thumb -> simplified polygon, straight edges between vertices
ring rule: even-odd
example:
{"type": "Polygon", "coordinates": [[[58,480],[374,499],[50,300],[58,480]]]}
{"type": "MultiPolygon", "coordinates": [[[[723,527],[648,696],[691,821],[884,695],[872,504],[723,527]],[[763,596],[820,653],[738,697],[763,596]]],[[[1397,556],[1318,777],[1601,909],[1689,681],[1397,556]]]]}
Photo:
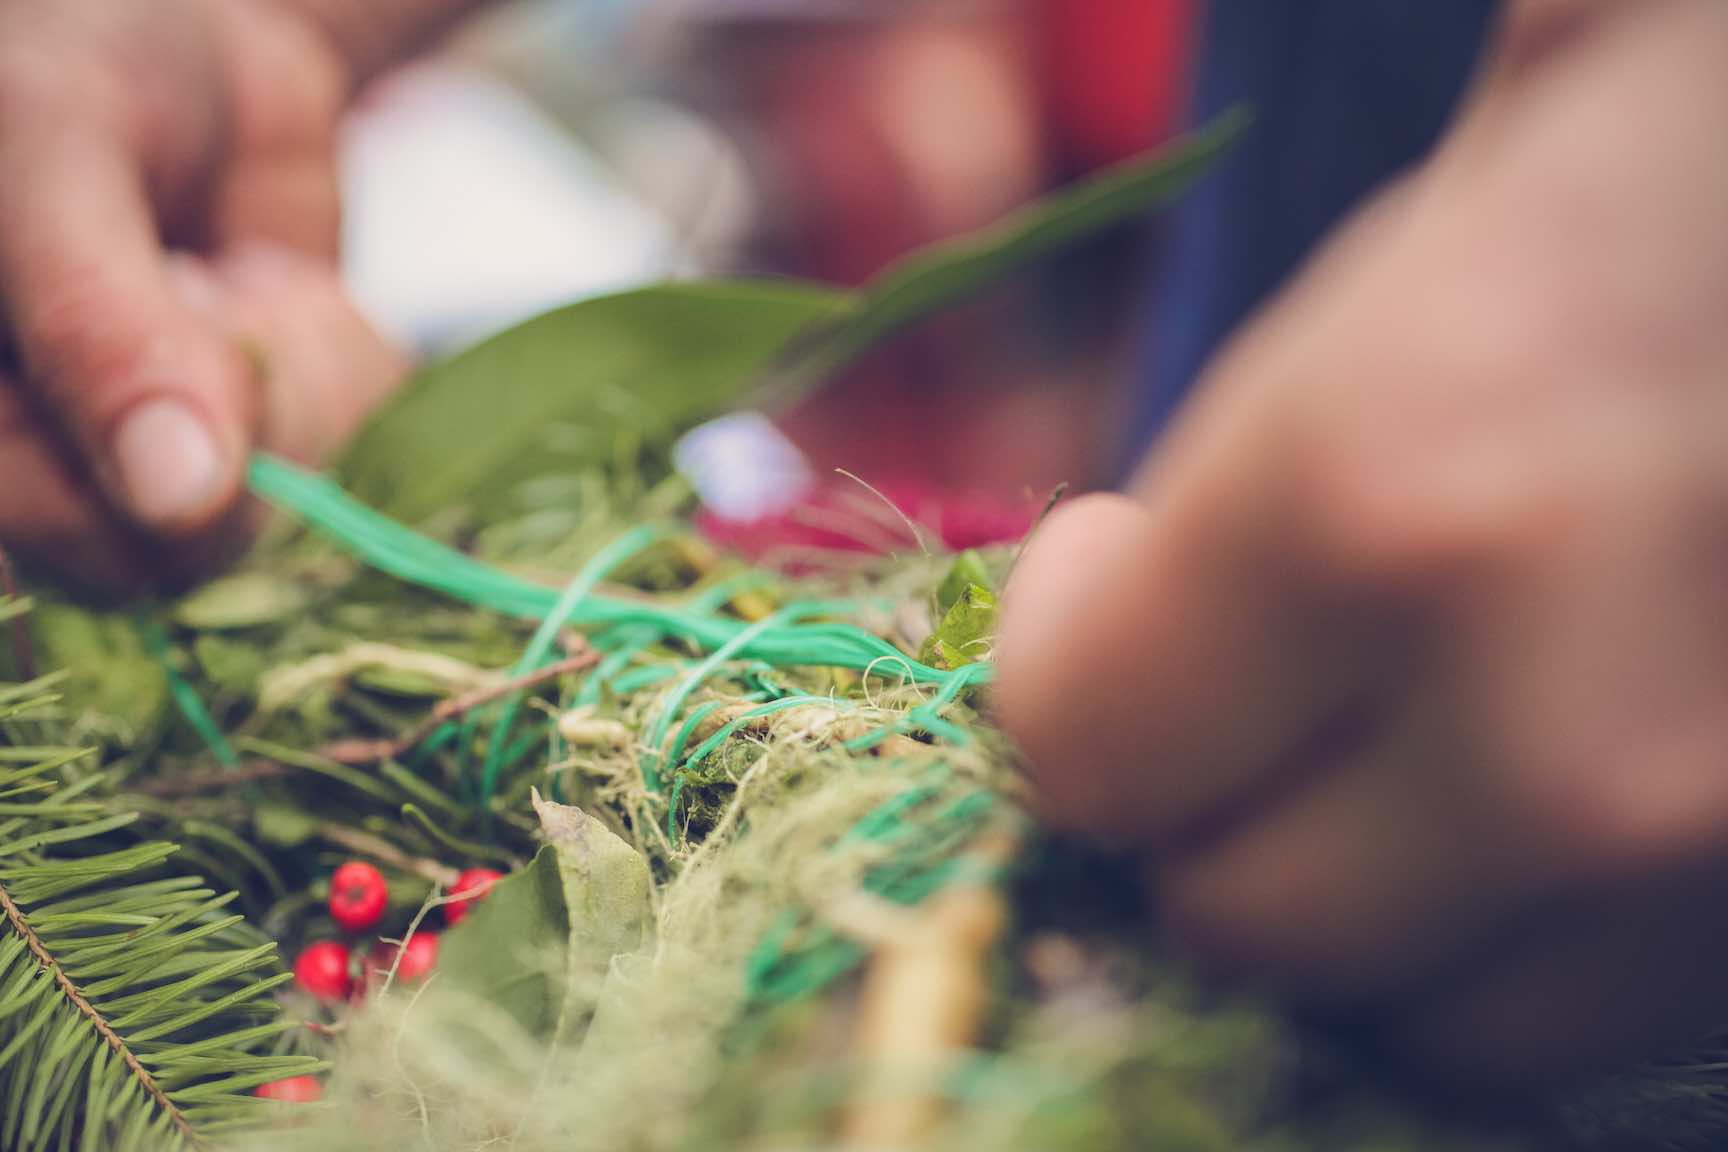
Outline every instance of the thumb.
{"type": "Polygon", "coordinates": [[[171,270],[182,297],[248,353],[262,386],[256,443],[275,452],[315,466],[327,459],[405,376],[409,364],[400,350],[379,334],[349,299],[334,268],[322,261],[292,250],[254,244],[205,258],[184,254],[171,256],[171,270]]]}
{"type": "Polygon", "coordinates": [[[65,435],[108,500],[121,515],[152,534],[186,538],[213,528],[237,498],[256,404],[247,361],[227,339],[185,307],[171,284],[141,172],[124,147],[97,125],[9,124],[0,159],[0,292],[16,344],[26,387],[65,435]]]}

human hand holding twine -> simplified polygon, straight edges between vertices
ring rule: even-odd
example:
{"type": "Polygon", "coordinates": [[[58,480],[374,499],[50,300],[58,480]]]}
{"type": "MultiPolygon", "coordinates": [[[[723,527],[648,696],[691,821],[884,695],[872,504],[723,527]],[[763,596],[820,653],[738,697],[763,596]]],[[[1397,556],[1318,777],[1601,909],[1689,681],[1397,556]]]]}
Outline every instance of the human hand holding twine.
{"type": "Polygon", "coordinates": [[[1207,967],[1305,1006],[1369,1018],[1406,1049],[1475,1075],[1546,1076],[1638,1055],[1728,1017],[1728,473],[1728,8],[1711,0],[1578,3],[1517,3],[1461,121],[1436,155],[1360,218],[1226,353],[1130,495],[1076,501],[1036,536],[1008,592],[1000,646],[1000,717],[1027,749],[1045,816],[1145,850],[1163,923],[1207,967]]]}
{"type": "Polygon", "coordinates": [[[186,567],[238,527],[245,458],[259,445],[310,461],[333,447],[401,375],[401,361],[344,299],[335,271],[339,216],[334,150],[336,122],[356,79],[352,63],[299,5],[274,0],[0,0],[0,311],[10,352],[0,370],[0,540],[98,583],[124,583],[136,573],[186,567]]]}

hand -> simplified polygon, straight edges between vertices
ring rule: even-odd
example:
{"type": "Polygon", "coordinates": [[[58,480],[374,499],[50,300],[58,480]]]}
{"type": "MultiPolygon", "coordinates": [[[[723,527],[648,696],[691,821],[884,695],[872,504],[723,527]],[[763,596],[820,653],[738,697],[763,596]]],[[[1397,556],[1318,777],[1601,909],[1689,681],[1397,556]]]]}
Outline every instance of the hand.
{"type": "Polygon", "coordinates": [[[1129,496],[1078,501],[1040,531],[1009,590],[999,649],[1001,718],[1029,753],[1040,803],[1051,821],[1144,847],[1165,926],[1205,965],[1309,1007],[1361,1013],[1415,1055],[1484,1077],[1543,1077],[1586,1070],[1728,1022],[1728,412],[1728,7],[1714,1],[1546,2],[1518,4],[1466,113],[1438,154],[1372,207],[1227,351],[1129,496]]]}
{"type": "Polygon", "coordinates": [[[278,0],[0,0],[0,312],[12,352],[0,378],[0,542],[39,554],[87,578],[111,584],[206,547],[235,525],[245,459],[256,445],[312,460],[334,445],[401,374],[401,362],[344,301],[335,273],[339,221],[333,133],[352,82],[346,61],[318,24],[278,0]]]}

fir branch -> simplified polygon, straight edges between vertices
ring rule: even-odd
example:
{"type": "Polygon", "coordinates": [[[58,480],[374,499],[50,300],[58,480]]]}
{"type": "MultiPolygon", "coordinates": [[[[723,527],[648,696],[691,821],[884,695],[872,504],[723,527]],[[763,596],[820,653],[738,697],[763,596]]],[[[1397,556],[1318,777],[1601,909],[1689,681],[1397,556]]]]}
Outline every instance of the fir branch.
{"type": "Polygon", "coordinates": [[[137,814],[115,811],[101,774],[69,771],[86,753],[52,744],[54,677],[23,684],[0,683],[0,793],[7,798],[0,826],[0,1100],[0,1147],[12,1152],[38,1152],[49,1148],[164,1149],[201,1144],[216,1134],[266,1122],[274,1106],[250,1094],[261,1083],[319,1070],[319,1060],[269,1054],[270,1043],[295,1025],[283,1018],[271,992],[286,980],[274,948],[225,910],[234,896],[215,893],[196,878],[165,873],[163,866],[177,851],[171,843],[127,839],[137,814]]]}
{"type": "Polygon", "coordinates": [[[197,1142],[196,1133],[184,1114],[162,1089],[106,1018],[91,1005],[42,942],[31,926],[28,918],[11,897],[4,883],[0,881],[0,911],[42,969],[50,974],[62,995],[89,1024],[111,1050],[116,1053],[131,1076],[180,1133],[191,1142],[197,1142]]]}

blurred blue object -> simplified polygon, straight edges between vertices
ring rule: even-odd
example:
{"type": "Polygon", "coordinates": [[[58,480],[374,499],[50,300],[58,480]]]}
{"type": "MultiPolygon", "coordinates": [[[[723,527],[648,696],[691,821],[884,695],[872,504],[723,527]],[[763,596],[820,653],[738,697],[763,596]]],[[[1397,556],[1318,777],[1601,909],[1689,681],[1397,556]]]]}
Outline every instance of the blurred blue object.
{"type": "Polygon", "coordinates": [[[1257,121],[1242,145],[1175,214],[1167,236],[1137,418],[1124,464],[1130,466],[1157,435],[1218,346],[1261,302],[1278,289],[1333,226],[1376,187],[1427,153],[1443,130],[1475,66],[1499,0],[1216,0],[1207,6],[1196,107],[1197,123],[1239,103],[1252,107],[1257,121]]]}

